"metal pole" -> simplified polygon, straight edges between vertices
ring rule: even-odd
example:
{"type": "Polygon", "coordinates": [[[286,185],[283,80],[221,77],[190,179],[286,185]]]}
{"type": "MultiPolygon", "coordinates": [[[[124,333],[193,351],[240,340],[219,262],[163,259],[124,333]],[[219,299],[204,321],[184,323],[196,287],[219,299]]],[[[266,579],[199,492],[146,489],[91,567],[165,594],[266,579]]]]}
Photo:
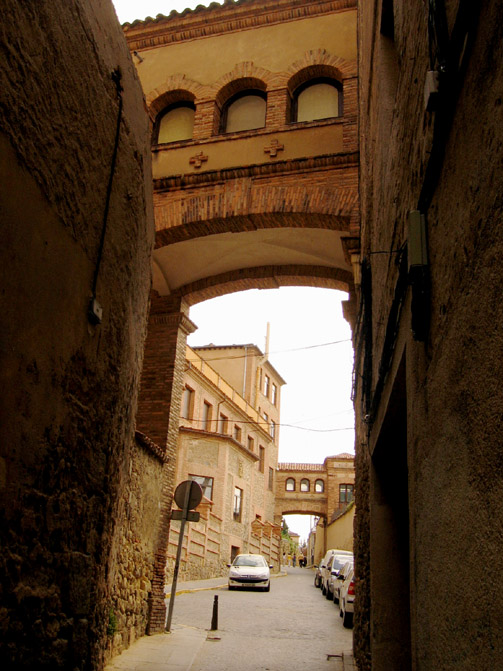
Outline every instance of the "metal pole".
{"type": "Polygon", "coordinates": [[[214,598],[213,609],[211,625],[211,630],[213,631],[218,630],[218,595],[215,595],[214,598]]]}
{"type": "Polygon", "coordinates": [[[192,487],[192,486],[186,488],[180,531],[176,558],[173,576],[171,592],[168,611],[168,615],[166,625],[166,631],[171,632],[171,625],[178,575],[183,541],[185,525],[188,511],[188,504],[192,487]]]}

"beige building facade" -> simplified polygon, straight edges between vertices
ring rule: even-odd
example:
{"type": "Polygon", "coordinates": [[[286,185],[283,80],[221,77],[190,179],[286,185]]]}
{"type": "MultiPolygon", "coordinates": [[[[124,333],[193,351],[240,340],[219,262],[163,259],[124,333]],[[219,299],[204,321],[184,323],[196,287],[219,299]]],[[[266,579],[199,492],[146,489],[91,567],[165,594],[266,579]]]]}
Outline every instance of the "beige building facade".
{"type": "MultiPolygon", "coordinates": [[[[280,526],[274,524],[274,488],[278,456],[280,405],[280,389],[285,382],[255,344],[187,348],[181,409],[177,458],[176,482],[194,478],[203,488],[203,501],[198,509],[204,510],[203,521],[191,525],[182,562],[182,575],[187,579],[217,576],[226,572],[226,565],[237,554],[255,551],[260,543],[262,551],[278,570],[280,526]],[[242,394],[234,387],[239,385],[242,394]]],[[[168,579],[179,537],[179,524],[171,523],[168,554],[168,579]]]]}

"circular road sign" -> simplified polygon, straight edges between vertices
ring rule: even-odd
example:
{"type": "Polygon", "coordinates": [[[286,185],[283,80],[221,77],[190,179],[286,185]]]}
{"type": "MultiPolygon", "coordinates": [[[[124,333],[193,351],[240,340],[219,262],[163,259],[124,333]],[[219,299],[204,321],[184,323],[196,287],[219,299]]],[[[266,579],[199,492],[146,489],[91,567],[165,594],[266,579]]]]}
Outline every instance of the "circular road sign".
{"type": "Polygon", "coordinates": [[[178,506],[183,510],[187,493],[188,491],[188,498],[187,509],[192,510],[197,507],[202,499],[203,494],[200,485],[196,482],[192,480],[187,480],[180,483],[175,490],[174,498],[178,506]]]}

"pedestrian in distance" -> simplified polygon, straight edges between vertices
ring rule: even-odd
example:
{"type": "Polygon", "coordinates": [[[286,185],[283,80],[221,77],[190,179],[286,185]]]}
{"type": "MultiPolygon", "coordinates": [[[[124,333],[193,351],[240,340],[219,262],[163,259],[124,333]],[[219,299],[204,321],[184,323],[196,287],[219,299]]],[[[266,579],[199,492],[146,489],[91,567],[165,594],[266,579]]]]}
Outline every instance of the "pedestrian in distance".
{"type": "Polygon", "coordinates": [[[292,559],[293,565],[294,568],[296,564],[296,555],[294,554],[292,559]]]}

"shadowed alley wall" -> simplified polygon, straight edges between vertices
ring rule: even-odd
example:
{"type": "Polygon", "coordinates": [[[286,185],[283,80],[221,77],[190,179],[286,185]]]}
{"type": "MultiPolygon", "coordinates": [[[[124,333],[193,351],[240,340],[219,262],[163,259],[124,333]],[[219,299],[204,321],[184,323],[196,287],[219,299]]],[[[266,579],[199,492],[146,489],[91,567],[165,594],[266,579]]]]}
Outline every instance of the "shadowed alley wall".
{"type": "Polygon", "coordinates": [[[0,345],[0,382],[2,389],[0,432],[0,526],[2,607],[0,611],[0,658],[3,669],[99,669],[106,644],[110,599],[109,561],[120,494],[132,447],[137,390],[145,336],[153,230],[148,122],[142,101],[142,92],[112,5],[98,0],[57,0],[23,3],[7,0],[3,3],[0,33],[0,186],[2,245],[0,271],[2,325],[0,345]],[[95,294],[104,311],[101,326],[88,323],[87,310],[98,260],[119,108],[118,92],[110,73],[119,67],[122,73],[123,107],[108,221],[95,294]]]}

